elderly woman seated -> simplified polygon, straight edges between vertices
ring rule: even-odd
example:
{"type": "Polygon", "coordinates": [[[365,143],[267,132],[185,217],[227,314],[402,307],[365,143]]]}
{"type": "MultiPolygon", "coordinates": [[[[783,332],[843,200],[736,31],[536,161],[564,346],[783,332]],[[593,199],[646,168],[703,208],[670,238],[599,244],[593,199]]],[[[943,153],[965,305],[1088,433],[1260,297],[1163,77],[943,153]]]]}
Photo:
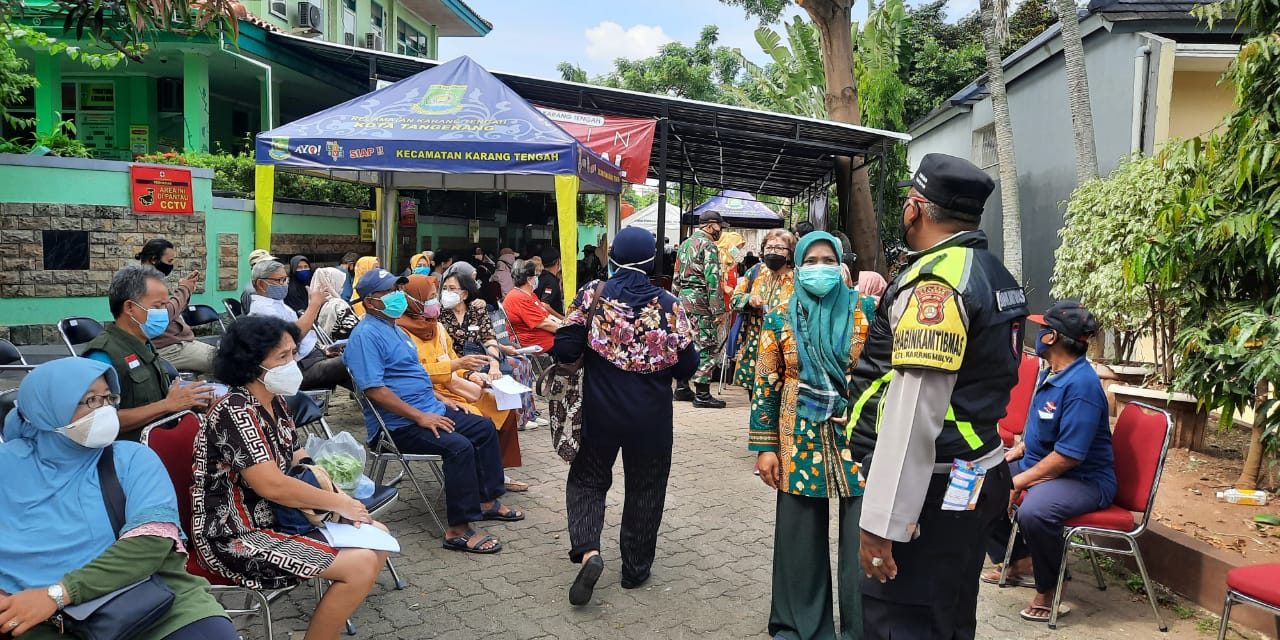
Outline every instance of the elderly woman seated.
{"type": "MultiPolygon", "coordinates": [[[[406,330],[415,342],[421,363],[431,379],[435,393],[447,407],[488,418],[499,428],[498,441],[505,469],[522,466],[517,421],[519,417],[515,410],[499,410],[494,394],[485,390],[490,383],[503,375],[490,358],[480,355],[459,356],[455,351],[448,336],[439,324],[440,309],[434,279],[420,275],[409,276],[404,290],[410,300],[406,313],[397,320],[397,325],[406,330]]],[[[506,477],[505,484],[507,491],[521,492],[529,490],[529,485],[506,477]]]]}
{"type": "Polygon", "coordinates": [[[115,406],[120,397],[116,373],[109,365],[85,358],[64,358],[37,367],[20,384],[16,408],[6,416],[0,454],[0,502],[0,604],[0,637],[9,634],[27,639],[50,639],[64,637],[48,620],[65,606],[79,604],[155,576],[175,595],[173,603],[155,623],[135,638],[142,640],[236,640],[239,636],[222,608],[208,592],[208,581],[186,573],[186,555],[174,489],[159,458],[144,446],[130,442],[113,442],[119,429],[115,406]],[[101,474],[114,473],[123,499],[123,510],[113,516],[106,505],[101,474]]]}
{"type": "Polygon", "coordinates": [[[194,456],[193,528],[199,561],[210,571],[254,589],[284,588],[318,576],[332,582],[313,614],[305,638],[336,640],[345,622],[369,593],[387,554],[360,548],[332,548],[318,531],[290,534],[281,532],[275,514],[278,507],[305,509],[336,514],[348,522],[378,526],[361,502],[341,492],[326,491],[287,474],[307,458],[287,407],[286,398],[299,392],[302,376],[295,358],[300,334],[297,326],[275,318],[249,316],[236,321],[221,340],[215,363],[216,376],[232,388],[211,407],[196,441],[194,456]]]}

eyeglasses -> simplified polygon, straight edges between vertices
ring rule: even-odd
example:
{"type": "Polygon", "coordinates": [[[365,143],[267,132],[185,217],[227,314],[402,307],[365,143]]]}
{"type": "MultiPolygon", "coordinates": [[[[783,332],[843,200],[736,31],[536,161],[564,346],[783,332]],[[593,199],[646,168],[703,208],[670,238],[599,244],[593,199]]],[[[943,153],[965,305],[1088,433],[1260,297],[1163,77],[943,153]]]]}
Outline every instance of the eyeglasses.
{"type": "Polygon", "coordinates": [[[107,394],[103,395],[96,395],[90,396],[77,403],[90,409],[96,409],[108,405],[113,406],[117,406],[121,400],[121,396],[114,394],[107,394]]]}
{"type": "Polygon", "coordinates": [[[454,285],[453,286],[449,285],[443,285],[441,289],[445,291],[458,292],[462,291],[462,287],[454,285]]]}
{"type": "Polygon", "coordinates": [[[287,276],[283,276],[279,278],[263,278],[263,280],[270,284],[274,284],[279,285],[288,283],[288,279],[287,276]]]}
{"type": "Polygon", "coordinates": [[[767,245],[762,249],[766,252],[776,252],[789,253],[791,250],[789,246],[783,245],[767,245]]]}

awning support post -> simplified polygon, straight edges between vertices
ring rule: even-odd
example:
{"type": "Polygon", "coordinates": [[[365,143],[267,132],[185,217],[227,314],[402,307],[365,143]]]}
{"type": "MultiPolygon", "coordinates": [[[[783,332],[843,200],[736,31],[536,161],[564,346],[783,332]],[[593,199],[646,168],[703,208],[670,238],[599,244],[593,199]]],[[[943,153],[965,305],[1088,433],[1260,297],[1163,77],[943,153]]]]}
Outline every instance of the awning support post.
{"type": "Polygon", "coordinates": [[[655,266],[654,275],[660,275],[665,273],[664,256],[664,246],[667,198],[668,127],[667,109],[663,107],[663,117],[658,121],[659,133],[659,154],[658,207],[655,232],[657,252],[655,258],[655,266]]]}
{"type": "Polygon", "coordinates": [[[398,207],[398,192],[394,187],[393,175],[389,172],[384,171],[379,173],[379,192],[381,199],[375,234],[375,249],[379,262],[383,269],[393,270],[394,234],[397,223],[398,207]]]}

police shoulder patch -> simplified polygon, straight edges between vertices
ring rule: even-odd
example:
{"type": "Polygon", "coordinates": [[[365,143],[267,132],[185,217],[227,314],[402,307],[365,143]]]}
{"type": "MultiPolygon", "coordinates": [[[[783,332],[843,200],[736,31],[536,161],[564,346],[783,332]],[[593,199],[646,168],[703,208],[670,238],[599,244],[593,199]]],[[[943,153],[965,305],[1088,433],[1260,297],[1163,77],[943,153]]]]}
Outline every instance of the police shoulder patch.
{"type": "Polygon", "coordinates": [[[894,329],[894,338],[891,362],[893,367],[926,368],[950,372],[959,371],[967,344],[967,332],[955,290],[943,283],[934,281],[925,281],[914,288],[902,315],[894,329]]]}

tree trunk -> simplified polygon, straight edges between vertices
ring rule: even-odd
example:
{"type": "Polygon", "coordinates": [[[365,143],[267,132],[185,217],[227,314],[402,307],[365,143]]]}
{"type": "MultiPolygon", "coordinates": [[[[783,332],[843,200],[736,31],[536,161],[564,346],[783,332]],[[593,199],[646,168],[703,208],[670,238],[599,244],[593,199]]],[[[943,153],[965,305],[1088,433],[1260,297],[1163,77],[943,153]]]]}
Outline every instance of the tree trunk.
{"type": "MultiPolygon", "coordinates": [[[[802,5],[819,31],[826,85],[825,105],[828,120],[858,125],[861,121],[853,67],[851,6],[853,0],[806,0],[802,5]]],[[[858,258],[858,270],[874,270],[887,275],[887,267],[880,238],[867,168],[851,170],[857,164],[862,164],[864,159],[837,158],[836,171],[841,216],[858,258]]]]}
{"type": "Polygon", "coordinates": [[[1087,73],[1076,3],[1072,0],[1056,0],[1055,4],[1061,23],[1069,101],[1072,118],[1074,146],[1076,159],[1077,185],[1099,176],[1087,73]]]}
{"type": "Polygon", "coordinates": [[[1257,489],[1261,472],[1264,455],[1263,436],[1263,426],[1266,419],[1266,412],[1262,411],[1263,403],[1267,400],[1268,382],[1259,382],[1255,391],[1255,409],[1249,446],[1240,476],[1235,483],[1235,489],[1257,489]]]}
{"type": "Polygon", "coordinates": [[[997,12],[1003,12],[1003,3],[997,8],[998,0],[982,0],[981,8],[987,68],[987,84],[992,99],[1003,216],[1003,262],[1014,278],[1021,282],[1023,278],[1021,223],[1017,170],[1015,158],[1013,133],[1004,81],[1001,54],[1002,37],[997,22],[1003,23],[1003,16],[998,16],[997,12]]]}

